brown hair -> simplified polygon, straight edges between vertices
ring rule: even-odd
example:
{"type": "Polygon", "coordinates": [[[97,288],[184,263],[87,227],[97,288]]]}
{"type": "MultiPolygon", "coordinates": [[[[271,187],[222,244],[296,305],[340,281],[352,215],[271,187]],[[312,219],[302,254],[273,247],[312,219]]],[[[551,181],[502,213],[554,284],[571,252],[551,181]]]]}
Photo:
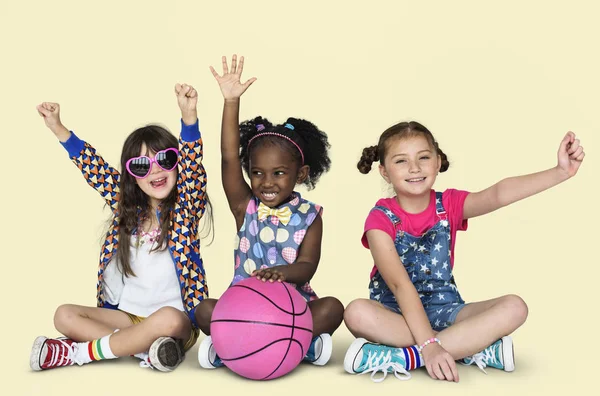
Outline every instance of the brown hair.
{"type": "Polygon", "coordinates": [[[448,169],[450,164],[446,155],[439,147],[437,142],[430,131],[426,127],[419,123],[414,121],[408,122],[401,122],[392,126],[383,132],[377,145],[364,148],[360,159],[357,165],[358,170],[363,174],[367,174],[371,170],[373,162],[378,161],[383,165],[386,153],[392,139],[399,139],[417,136],[424,136],[432,147],[441,158],[441,165],[440,172],[444,172],[448,169]]]}

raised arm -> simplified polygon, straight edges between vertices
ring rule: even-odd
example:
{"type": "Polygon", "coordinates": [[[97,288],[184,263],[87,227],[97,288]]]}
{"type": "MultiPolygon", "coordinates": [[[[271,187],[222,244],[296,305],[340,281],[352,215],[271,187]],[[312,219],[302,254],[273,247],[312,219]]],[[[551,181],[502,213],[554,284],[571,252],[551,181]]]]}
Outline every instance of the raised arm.
{"type": "Polygon", "coordinates": [[[222,174],[222,182],[230,209],[235,216],[238,229],[241,225],[247,204],[252,195],[250,187],[246,182],[243,176],[239,152],[240,147],[239,120],[240,97],[257,78],[252,78],[242,84],[240,80],[244,63],[244,57],[240,58],[239,65],[237,61],[237,55],[232,55],[231,70],[229,70],[226,57],[222,57],[223,76],[220,76],[211,65],[210,70],[219,84],[224,100],[221,136],[222,174]]]}
{"type": "Polygon", "coordinates": [[[57,103],[45,102],[37,106],[38,114],[43,118],[46,125],[54,134],[63,146],[68,152],[73,162],[80,170],[89,185],[95,189],[105,200],[115,214],[116,213],[118,204],[119,194],[119,187],[120,173],[114,168],[107,163],[103,159],[90,144],[83,141],[65,127],[60,120],[60,105],[57,103]]]}
{"type": "Polygon", "coordinates": [[[185,84],[175,84],[175,93],[177,97],[178,105],[181,111],[181,132],[179,140],[179,158],[180,170],[177,183],[179,195],[180,205],[188,210],[191,216],[195,216],[199,220],[204,212],[206,201],[206,173],[202,163],[203,157],[203,144],[198,124],[197,111],[197,101],[198,97],[197,92],[192,86],[185,84]]]}
{"type": "Polygon", "coordinates": [[[486,214],[525,198],[532,196],[550,188],[574,176],[577,172],[585,156],[583,148],[573,132],[568,132],[563,139],[558,149],[558,164],[554,167],[537,173],[507,178],[482,191],[470,194],[465,198],[463,219],[466,219],[486,214]]]}

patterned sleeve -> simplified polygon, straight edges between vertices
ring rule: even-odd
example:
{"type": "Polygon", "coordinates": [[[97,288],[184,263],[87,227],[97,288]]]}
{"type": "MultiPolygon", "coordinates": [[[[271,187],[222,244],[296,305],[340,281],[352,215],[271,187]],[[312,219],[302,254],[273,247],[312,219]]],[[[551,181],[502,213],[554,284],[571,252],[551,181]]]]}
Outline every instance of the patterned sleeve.
{"type": "Polygon", "coordinates": [[[105,200],[110,207],[113,213],[116,214],[118,205],[120,175],[119,171],[109,165],[96,151],[94,147],[78,138],[72,131],[70,137],[66,142],[61,143],[68,152],[73,162],[80,170],[89,185],[95,189],[105,200]]]}
{"type": "Polygon", "coordinates": [[[178,194],[178,200],[181,207],[186,209],[191,216],[200,219],[204,213],[206,201],[206,173],[202,163],[203,153],[203,144],[198,125],[198,121],[191,125],[185,125],[181,120],[181,134],[179,140],[179,169],[177,182],[178,194]]]}

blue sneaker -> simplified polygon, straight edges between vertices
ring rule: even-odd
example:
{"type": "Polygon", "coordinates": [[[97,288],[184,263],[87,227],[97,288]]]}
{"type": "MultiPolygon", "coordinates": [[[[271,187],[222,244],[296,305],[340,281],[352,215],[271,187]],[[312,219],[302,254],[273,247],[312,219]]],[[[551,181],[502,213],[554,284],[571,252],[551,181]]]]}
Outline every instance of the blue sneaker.
{"type": "Polygon", "coordinates": [[[463,359],[462,364],[467,365],[476,364],[486,375],[485,367],[491,367],[510,372],[514,371],[515,366],[514,359],[514,352],[512,338],[506,335],[482,351],[471,356],[463,359]]]}
{"type": "Polygon", "coordinates": [[[353,374],[362,374],[371,373],[371,379],[375,382],[380,382],[384,380],[388,373],[393,373],[399,380],[407,380],[411,378],[411,374],[404,368],[406,363],[401,349],[383,345],[371,343],[363,338],[357,338],[350,346],[344,358],[344,367],[347,372],[353,374]],[[379,372],[383,372],[383,377],[379,378],[374,377],[379,372]]]}
{"type": "Polygon", "coordinates": [[[214,349],[211,336],[206,336],[202,342],[199,347],[198,356],[198,360],[202,368],[208,369],[212,369],[224,366],[224,364],[220,358],[217,355],[214,349]]]}
{"type": "Polygon", "coordinates": [[[324,333],[312,339],[311,343],[307,353],[303,360],[319,366],[325,365],[330,359],[332,352],[332,340],[331,335],[324,333]]]}

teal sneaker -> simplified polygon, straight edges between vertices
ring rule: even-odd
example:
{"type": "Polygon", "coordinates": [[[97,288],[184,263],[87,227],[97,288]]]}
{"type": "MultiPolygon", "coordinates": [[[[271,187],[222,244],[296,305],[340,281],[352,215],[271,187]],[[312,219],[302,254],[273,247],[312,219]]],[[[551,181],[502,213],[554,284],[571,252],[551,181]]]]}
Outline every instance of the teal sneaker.
{"type": "Polygon", "coordinates": [[[332,340],[331,335],[324,333],[313,339],[310,345],[307,353],[303,360],[319,366],[325,365],[330,359],[332,352],[332,340]]]}
{"type": "Polygon", "coordinates": [[[509,372],[513,372],[515,367],[514,358],[514,351],[512,339],[510,336],[505,336],[500,339],[482,351],[471,356],[463,359],[461,363],[467,365],[476,364],[486,375],[485,367],[491,367],[509,372]]]}
{"type": "Polygon", "coordinates": [[[199,347],[198,354],[198,360],[201,367],[207,369],[212,369],[225,366],[222,361],[217,355],[214,349],[211,336],[206,336],[202,342],[199,347]]]}
{"type": "Polygon", "coordinates": [[[371,379],[375,382],[380,382],[384,380],[388,373],[393,373],[399,380],[407,380],[411,378],[410,374],[405,368],[405,360],[401,349],[383,345],[371,343],[363,338],[357,338],[350,346],[346,353],[344,360],[344,367],[347,372],[353,374],[362,374],[371,373],[371,379]],[[378,372],[383,372],[383,377],[379,378],[374,378],[378,372]]]}

